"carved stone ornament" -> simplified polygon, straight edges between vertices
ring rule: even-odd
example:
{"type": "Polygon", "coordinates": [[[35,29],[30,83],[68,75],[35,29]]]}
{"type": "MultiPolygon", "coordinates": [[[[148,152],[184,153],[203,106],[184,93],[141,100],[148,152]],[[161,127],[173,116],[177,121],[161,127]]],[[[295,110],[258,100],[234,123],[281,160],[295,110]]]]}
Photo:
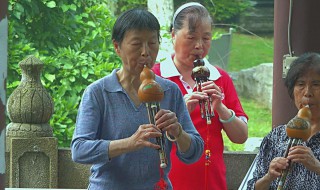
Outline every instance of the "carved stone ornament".
{"type": "Polygon", "coordinates": [[[7,127],[7,136],[14,137],[51,137],[53,134],[52,128],[48,123],[53,113],[53,102],[51,97],[42,84],[40,78],[41,71],[43,67],[43,64],[40,60],[33,56],[30,56],[20,62],[19,65],[22,71],[22,77],[20,85],[16,88],[10,96],[7,103],[7,107],[8,115],[11,121],[11,122],[7,127]]]}

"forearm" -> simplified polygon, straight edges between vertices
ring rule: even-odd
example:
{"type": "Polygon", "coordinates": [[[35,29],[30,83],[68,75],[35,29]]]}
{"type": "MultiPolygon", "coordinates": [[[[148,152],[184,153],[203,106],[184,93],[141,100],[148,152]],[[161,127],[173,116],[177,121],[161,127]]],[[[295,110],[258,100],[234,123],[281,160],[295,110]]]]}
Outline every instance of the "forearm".
{"type": "Polygon", "coordinates": [[[179,151],[184,153],[185,152],[190,148],[191,140],[190,136],[189,135],[189,134],[182,130],[182,134],[181,135],[177,140],[177,146],[179,151]]]}
{"type": "Polygon", "coordinates": [[[229,138],[232,142],[241,144],[245,142],[247,140],[248,136],[248,128],[246,123],[236,116],[233,116],[234,113],[225,106],[223,104],[220,109],[217,109],[217,111],[219,115],[220,120],[224,121],[226,122],[222,122],[224,130],[229,138]]]}
{"type": "Polygon", "coordinates": [[[316,165],[315,169],[315,173],[320,176],[320,162],[318,159],[316,165]]]}
{"type": "Polygon", "coordinates": [[[191,138],[188,133],[187,133],[183,130],[181,125],[179,123],[179,128],[177,133],[175,134],[177,135],[171,135],[167,132],[166,134],[168,139],[173,142],[176,142],[177,144],[178,150],[183,153],[185,153],[190,147],[191,142],[191,138]]]}
{"type": "Polygon", "coordinates": [[[270,187],[271,182],[273,181],[269,175],[270,174],[266,174],[266,175],[258,180],[257,181],[255,184],[255,190],[268,190],[270,187]]]}
{"type": "Polygon", "coordinates": [[[126,153],[133,151],[130,147],[129,139],[127,138],[124,139],[114,140],[110,142],[109,149],[109,157],[110,159],[120,155],[126,153]]]}
{"type": "Polygon", "coordinates": [[[223,127],[229,139],[234,143],[242,144],[243,143],[247,140],[248,136],[248,128],[246,123],[239,118],[237,117],[235,117],[234,121],[233,121],[229,123],[223,123],[223,127]]]}

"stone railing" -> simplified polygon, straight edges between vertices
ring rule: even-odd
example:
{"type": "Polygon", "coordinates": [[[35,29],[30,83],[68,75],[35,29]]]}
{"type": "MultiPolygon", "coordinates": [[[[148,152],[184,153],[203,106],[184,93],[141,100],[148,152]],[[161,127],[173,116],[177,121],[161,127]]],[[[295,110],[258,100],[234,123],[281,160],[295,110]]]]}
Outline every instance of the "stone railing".
{"type": "MultiPolygon", "coordinates": [[[[73,189],[86,189],[88,184],[88,179],[90,175],[90,165],[84,165],[73,162],[71,158],[71,152],[69,148],[67,149],[59,148],[58,151],[57,179],[57,186],[50,188],[73,189]]],[[[227,178],[228,190],[237,190],[245,176],[253,161],[256,153],[252,152],[224,152],[224,158],[227,169],[227,178]]],[[[6,187],[27,187],[25,186],[10,186],[9,182],[13,180],[9,178],[10,174],[10,153],[6,152],[6,160],[7,164],[6,171],[7,176],[6,179],[6,187]]],[[[30,178],[36,178],[31,175],[38,176],[42,173],[48,173],[48,167],[45,168],[39,169],[38,173],[33,172],[31,173],[22,173],[21,177],[29,179],[30,178]],[[46,171],[40,171],[44,169],[46,171]]],[[[23,163],[19,165],[22,167],[29,167],[24,165],[29,163],[23,163]]],[[[49,184],[43,186],[44,188],[48,188],[49,184]]],[[[50,181],[42,181],[48,183],[50,181]]],[[[20,173],[22,170],[16,172],[20,173]]],[[[38,185],[37,188],[41,188],[38,185]]]]}

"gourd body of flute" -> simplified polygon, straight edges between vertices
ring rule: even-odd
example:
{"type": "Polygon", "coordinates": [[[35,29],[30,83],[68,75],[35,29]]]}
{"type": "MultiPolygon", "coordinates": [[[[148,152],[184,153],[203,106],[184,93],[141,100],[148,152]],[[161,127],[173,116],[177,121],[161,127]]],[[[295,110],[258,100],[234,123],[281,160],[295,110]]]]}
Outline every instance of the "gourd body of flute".
{"type": "Polygon", "coordinates": [[[139,100],[145,103],[148,102],[159,102],[163,99],[164,95],[163,91],[161,87],[155,80],[155,75],[148,67],[144,67],[144,68],[140,75],[140,81],[142,82],[139,88],[138,93],[139,100]]]}
{"type": "Polygon", "coordinates": [[[302,139],[303,141],[307,141],[311,134],[310,122],[311,118],[311,112],[309,107],[302,107],[298,112],[297,116],[290,120],[287,125],[286,130],[288,137],[295,139],[302,139]]]}

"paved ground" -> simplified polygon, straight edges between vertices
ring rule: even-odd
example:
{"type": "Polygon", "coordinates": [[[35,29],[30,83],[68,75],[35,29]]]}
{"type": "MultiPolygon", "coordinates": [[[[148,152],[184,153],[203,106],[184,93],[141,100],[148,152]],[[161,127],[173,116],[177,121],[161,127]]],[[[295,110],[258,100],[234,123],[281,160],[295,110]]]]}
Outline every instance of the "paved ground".
{"type": "Polygon", "coordinates": [[[244,151],[246,151],[257,152],[259,149],[261,142],[263,138],[261,137],[250,137],[250,139],[249,137],[245,143],[244,151]]]}

